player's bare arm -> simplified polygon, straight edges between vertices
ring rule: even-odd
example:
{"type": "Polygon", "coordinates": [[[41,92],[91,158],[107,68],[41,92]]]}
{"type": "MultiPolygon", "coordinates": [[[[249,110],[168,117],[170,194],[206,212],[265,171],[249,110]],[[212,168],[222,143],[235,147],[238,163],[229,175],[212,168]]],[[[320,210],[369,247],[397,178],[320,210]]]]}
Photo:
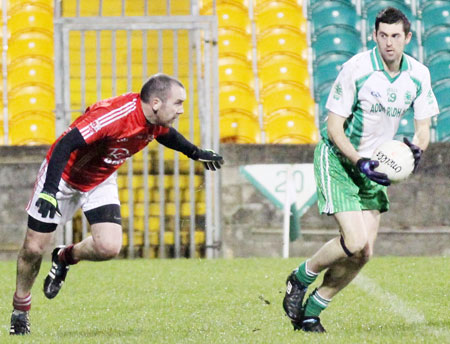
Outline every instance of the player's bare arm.
{"type": "Polygon", "coordinates": [[[328,117],[328,136],[331,141],[339,148],[340,152],[344,155],[355,164],[361,157],[355,149],[348,138],[345,134],[344,129],[344,123],[346,118],[338,115],[330,111],[328,117]]]}
{"type": "Polygon", "coordinates": [[[413,139],[413,143],[418,146],[423,150],[426,150],[430,141],[430,128],[431,122],[430,118],[426,118],[426,119],[419,120],[415,120],[415,134],[413,139]]]}

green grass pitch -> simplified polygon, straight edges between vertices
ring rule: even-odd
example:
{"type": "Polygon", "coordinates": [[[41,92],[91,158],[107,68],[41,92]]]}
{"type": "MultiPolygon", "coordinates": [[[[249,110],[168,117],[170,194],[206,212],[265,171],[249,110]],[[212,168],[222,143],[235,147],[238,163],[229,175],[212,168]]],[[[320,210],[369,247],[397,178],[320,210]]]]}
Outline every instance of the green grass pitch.
{"type": "Polygon", "coordinates": [[[281,307],[286,275],[303,260],[299,258],[288,259],[180,260],[117,260],[99,263],[84,262],[70,269],[65,286],[54,300],[47,300],[42,293],[43,280],[50,266],[49,260],[44,262],[34,288],[31,315],[32,334],[26,338],[11,338],[8,333],[12,298],[15,282],[15,262],[0,262],[1,308],[0,343],[168,343],[403,343],[450,343],[450,261],[448,257],[380,257],[372,260],[362,271],[362,275],[339,294],[322,314],[322,320],[328,334],[309,334],[294,332],[281,307]]]}

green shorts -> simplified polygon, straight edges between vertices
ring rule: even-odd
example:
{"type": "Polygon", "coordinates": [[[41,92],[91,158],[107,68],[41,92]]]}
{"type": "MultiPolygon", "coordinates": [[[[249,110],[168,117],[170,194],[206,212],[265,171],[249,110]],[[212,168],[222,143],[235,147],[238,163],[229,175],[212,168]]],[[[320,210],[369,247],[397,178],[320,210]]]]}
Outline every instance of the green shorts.
{"type": "Polygon", "coordinates": [[[318,206],[321,213],[331,214],[348,211],[375,210],[382,212],[389,210],[389,200],[387,194],[387,187],[377,184],[369,179],[357,169],[355,165],[346,158],[341,156],[328,146],[324,141],[320,141],[317,146],[314,153],[314,169],[317,188],[318,200],[318,206]]]}

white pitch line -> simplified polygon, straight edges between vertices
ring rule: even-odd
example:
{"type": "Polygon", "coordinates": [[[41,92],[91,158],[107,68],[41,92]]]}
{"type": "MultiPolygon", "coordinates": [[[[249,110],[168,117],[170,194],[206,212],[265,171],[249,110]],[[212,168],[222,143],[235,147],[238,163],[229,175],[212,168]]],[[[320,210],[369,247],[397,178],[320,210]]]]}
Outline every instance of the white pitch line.
{"type": "Polygon", "coordinates": [[[425,323],[425,316],[416,309],[409,306],[404,302],[397,296],[385,290],[381,287],[375,282],[371,279],[361,274],[360,273],[354,281],[357,286],[372,296],[373,296],[382,301],[384,305],[388,306],[392,312],[397,314],[403,318],[406,322],[411,323],[425,323]]]}
{"type": "Polygon", "coordinates": [[[407,323],[424,324],[435,336],[440,337],[450,338],[450,331],[443,329],[437,329],[427,325],[425,317],[421,312],[414,308],[409,306],[397,296],[385,290],[374,281],[360,273],[353,282],[358,287],[367,293],[381,301],[385,307],[388,307],[390,311],[402,317],[407,323]]]}

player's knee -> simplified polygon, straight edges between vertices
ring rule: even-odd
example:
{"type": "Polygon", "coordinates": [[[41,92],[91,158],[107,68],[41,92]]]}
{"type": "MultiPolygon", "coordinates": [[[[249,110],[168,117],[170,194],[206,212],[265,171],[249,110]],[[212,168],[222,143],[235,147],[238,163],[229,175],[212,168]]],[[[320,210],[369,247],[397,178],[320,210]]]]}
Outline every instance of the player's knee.
{"type": "Polygon", "coordinates": [[[43,256],[46,247],[36,242],[31,242],[29,241],[25,243],[21,249],[19,254],[21,259],[32,262],[33,261],[35,261],[43,256]]]}
{"type": "Polygon", "coordinates": [[[342,235],[340,241],[342,247],[344,251],[349,257],[356,256],[360,256],[367,244],[367,240],[365,237],[351,238],[344,238],[342,235]]]}
{"type": "Polygon", "coordinates": [[[114,241],[111,241],[107,242],[97,242],[95,245],[95,249],[98,257],[104,260],[108,260],[113,258],[117,256],[120,252],[121,247],[121,243],[113,242],[114,241]]]}

